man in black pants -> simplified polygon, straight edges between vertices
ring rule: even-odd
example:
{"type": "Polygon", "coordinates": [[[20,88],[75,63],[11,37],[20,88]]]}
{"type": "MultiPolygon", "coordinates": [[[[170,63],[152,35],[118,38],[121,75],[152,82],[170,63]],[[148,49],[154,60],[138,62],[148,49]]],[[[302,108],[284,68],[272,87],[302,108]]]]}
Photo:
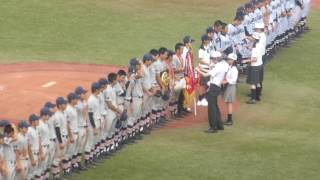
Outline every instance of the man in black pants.
{"type": "Polygon", "coordinates": [[[208,101],[208,114],[209,124],[210,128],[204,132],[211,133],[215,133],[219,131],[217,130],[224,130],[223,124],[221,120],[221,115],[220,110],[218,106],[218,102],[217,98],[221,93],[221,86],[223,79],[224,79],[229,67],[227,63],[223,61],[221,61],[219,57],[215,60],[216,62],[215,67],[208,72],[208,74],[202,74],[205,76],[210,76],[210,82],[209,80],[210,85],[208,91],[207,89],[206,97],[208,101]]]}

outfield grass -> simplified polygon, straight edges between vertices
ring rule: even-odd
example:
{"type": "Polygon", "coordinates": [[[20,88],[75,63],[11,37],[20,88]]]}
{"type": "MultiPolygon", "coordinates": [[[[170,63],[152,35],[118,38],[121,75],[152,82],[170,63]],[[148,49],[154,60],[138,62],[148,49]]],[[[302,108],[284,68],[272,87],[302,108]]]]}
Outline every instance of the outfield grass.
{"type": "MultiPolygon", "coordinates": [[[[224,133],[209,135],[202,132],[208,126],[204,124],[195,124],[194,127],[179,129],[163,129],[155,132],[137,144],[129,146],[97,168],[75,177],[74,179],[114,179],[137,180],[151,179],[156,180],[190,180],[199,179],[203,180],[216,179],[229,179],[246,180],[251,179],[280,180],[291,179],[302,180],[310,180],[319,179],[320,145],[319,141],[320,135],[319,131],[320,127],[319,119],[320,109],[320,75],[318,70],[320,66],[319,58],[320,54],[319,47],[320,30],[319,25],[320,17],[319,12],[313,11],[309,23],[312,30],[292,44],[290,48],[281,50],[266,68],[266,76],[262,103],[253,106],[242,103],[241,110],[235,114],[236,124],[231,128],[227,128],[224,133]]],[[[240,85],[239,92],[242,102],[246,100],[245,95],[248,91],[247,85],[240,85]]]]}
{"type": "Polygon", "coordinates": [[[236,5],[244,0],[228,1],[190,0],[186,1],[178,0],[165,0],[161,1],[151,0],[132,0],[128,1],[120,0],[115,1],[107,0],[76,0],[72,1],[58,0],[29,0],[23,1],[19,0],[1,1],[0,12],[0,18],[1,22],[0,31],[0,63],[40,61],[53,61],[91,63],[118,64],[126,64],[129,59],[135,56],[140,57],[152,48],[157,48],[160,46],[164,46],[172,48],[177,41],[181,41],[184,35],[189,34],[199,39],[204,30],[207,25],[212,24],[215,19],[220,18],[224,20],[231,20],[235,11],[236,5]]]}
{"type": "MultiPolygon", "coordinates": [[[[79,180],[93,179],[132,180],[142,180],[146,179],[159,180],[190,180],[233,179],[248,180],[277,179],[282,180],[287,179],[308,180],[319,179],[320,145],[319,141],[320,87],[319,59],[320,55],[320,12],[314,10],[311,15],[309,24],[312,30],[294,43],[290,49],[283,49],[266,68],[266,76],[264,86],[263,101],[255,106],[250,106],[242,103],[240,111],[235,114],[236,124],[231,128],[227,128],[224,133],[210,135],[203,133],[207,124],[196,124],[192,127],[180,129],[164,129],[155,131],[137,144],[128,146],[119,153],[98,167],[73,178],[79,180]]],[[[231,20],[236,5],[244,1],[222,1],[196,0],[180,1],[176,0],[150,1],[135,0],[127,1],[120,0],[116,1],[82,0],[69,1],[55,0],[31,0],[23,1],[14,0],[2,2],[0,9],[0,63],[39,61],[52,61],[117,64],[125,64],[128,58],[141,55],[152,47],[166,46],[171,47],[187,33],[198,38],[206,26],[218,18],[225,20],[231,20]]],[[[248,91],[246,85],[240,85],[238,94],[242,97],[240,101],[245,102],[245,95],[248,91]]]]}

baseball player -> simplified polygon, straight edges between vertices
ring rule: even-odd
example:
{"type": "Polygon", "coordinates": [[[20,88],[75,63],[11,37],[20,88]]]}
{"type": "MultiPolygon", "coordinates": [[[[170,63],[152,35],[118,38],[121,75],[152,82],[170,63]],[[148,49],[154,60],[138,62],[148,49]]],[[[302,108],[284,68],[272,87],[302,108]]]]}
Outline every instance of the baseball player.
{"type": "Polygon", "coordinates": [[[31,164],[30,171],[28,179],[34,179],[32,178],[39,179],[41,178],[41,169],[40,165],[44,159],[44,155],[43,153],[41,140],[39,136],[39,132],[37,127],[39,126],[39,118],[37,115],[33,114],[29,116],[29,120],[30,126],[28,129],[27,135],[28,143],[28,149],[30,161],[31,164]]]}
{"type": "Polygon", "coordinates": [[[123,110],[119,108],[118,104],[117,103],[117,96],[114,88],[118,82],[118,78],[116,73],[109,73],[108,76],[109,85],[108,86],[104,93],[106,103],[107,107],[107,113],[106,122],[107,130],[106,128],[107,134],[107,143],[109,148],[111,152],[114,152],[118,146],[119,135],[118,130],[116,127],[116,125],[119,115],[122,114],[123,110]]]}
{"type": "Polygon", "coordinates": [[[27,133],[29,125],[26,121],[20,121],[18,124],[18,131],[16,139],[16,141],[14,141],[13,146],[17,156],[15,157],[18,159],[19,159],[21,166],[21,170],[16,172],[19,174],[18,175],[18,179],[24,180],[22,179],[27,179],[29,171],[29,163],[28,148],[27,133]]]}
{"type": "Polygon", "coordinates": [[[98,97],[97,97],[100,92],[100,85],[98,82],[94,82],[91,86],[91,94],[88,99],[88,118],[89,122],[88,131],[88,137],[85,149],[85,163],[86,167],[89,167],[90,165],[94,165],[94,152],[95,140],[98,134],[98,132],[96,123],[98,123],[100,116],[101,116],[99,108],[99,101],[98,97]]]}
{"type": "Polygon", "coordinates": [[[65,112],[65,114],[67,122],[68,130],[72,137],[73,138],[70,138],[68,147],[66,151],[68,155],[68,161],[69,165],[68,166],[73,170],[77,170],[79,167],[77,154],[78,156],[79,140],[79,133],[78,126],[79,128],[78,121],[78,115],[76,107],[77,103],[78,105],[79,96],[73,92],[72,92],[67,95],[67,97],[68,103],[65,112]]]}
{"type": "Polygon", "coordinates": [[[2,170],[3,174],[1,178],[5,180],[9,180],[16,179],[17,177],[17,172],[19,172],[20,173],[22,169],[21,168],[20,161],[19,157],[17,160],[17,155],[19,155],[15,152],[14,147],[15,135],[14,129],[13,125],[8,122],[4,127],[3,132],[5,137],[3,138],[2,149],[3,158],[2,159],[3,163],[2,170]]]}
{"type": "MultiPolygon", "coordinates": [[[[125,109],[124,107],[126,91],[126,84],[128,83],[128,79],[127,74],[123,69],[121,69],[117,72],[118,82],[114,87],[117,97],[117,102],[118,106],[122,111],[125,109]]],[[[127,120],[123,121],[122,121],[120,133],[121,137],[121,141],[125,141],[127,138],[127,120]]]]}
{"type": "Polygon", "coordinates": [[[132,129],[132,137],[134,137],[140,133],[143,129],[144,122],[141,119],[142,115],[143,95],[143,84],[142,82],[143,74],[141,70],[141,66],[140,62],[136,59],[131,59],[130,62],[129,75],[130,73],[129,84],[127,89],[126,98],[127,100],[131,99],[131,103],[129,108],[131,112],[130,111],[131,116],[128,120],[128,126],[133,128],[132,129]]]}
{"type": "Polygon", "coordinates": [[[96,162],[97,158],[96,143],[98,138],[100,125],[101,119],[100,106],[99,99],[98,95],[99,95],[101,91],[100,90],[101,86],[98,82],[94,82],[91,86],[91,93],[93,93],[89,96],[88,103],[88,112],[90,125],[88,130],[88,141],[86,147],[86,154],[89,154],[90,158],[88,159],[90,160],[85,162],[86,166],[93,165],[95,160],[96,162]]]}
{"type": "MultiPolygon", "coordinates": [[[[75,107],[77,110],[78,118],[79,144],[77,150],[77,157],[78,169],[81,170],[87,170],[81,165],[82,157],[82,156],[85,151],[86,144],[88,136],[88,113],[87,94],[86,96],[87,91],[83,87],[79,86],[75,89],[75,93],[79,98],[79,100],[76,106],[75,107]]],[[[87,154],[86,153],[84,157],[85,161],[89,161],[89,155],[87,154]]]]}
{"type": "Polygon", "coordinates": [[[227,105],[227,112],[228,110],[227,120],[225,121],[225,125],[232,125],[233,123],[232,117],[233,109],[233,103],[236,99],[236,86],[238,78],[238,70],[236,66],[234,65],[236,65],[237,55],[233,53],[228,55],[227,59],[228,65],[229,63],[229,68],[227,72],[224,81],[221,83],[224,84],[226,86],[224,94],[224,100],[227,105]]]}
{"type": "MultiPolygon", "coordinates": [[[[184,46],[185,45],[181,43],[177,43],[175,46],[175,54],[173,55],[172,62],[172,67],[174,72],[175,78],[175,82],[174,95],[176,100],[177,106],[176,118],[177,117],[182,117],[186,112],[186,111],[183,105],[184,101],[184,98],[183,91],[186,87],[185,74],[185,64],[184,59],[182,56],[184,46]]],[[[207,41],[208,49],[209,51],[209,37],[207,41]]]]}
{"type": "Polygon", "coordinates": [[[48,108],[50,112],[50,116],[48,121],[47,121],[49,128],[49,136],[50,140],[49,147],[49,154],[48,163],[51,169],[51,173],[53,177],[53,178],[57,178],[60,172],[59,163],[59,162],[54,163],[55,157],[56,157],[58,152],[57,149],[58,144],[57,143],[55,128],[54,123],[55,121],[53,116],[57,110],[56,105],[50,102],[46,102],[44,106],[44,108],[48,108]]]}
{"type": "Polygon", "coordinates": [[[98,95],[100,112],[101,116],[101,123],[100,127],[97,141],[96,146],[97,155],[99,156],[105,153],[106,147],[106,140],[105,142],[106,136],[106,120],[107,108],[104,95],[103,92],[104,91],[106,90],[108,83],[107,79],[106,78],[102,78],[97,82],[99,82],[101,89],[100,87],[100,92],[98,95]]]}
{"type": "Polygon", "coordinates": [[[6,162],[4,151],[4,146],[6,146],[4,140],[5,137],[3,133],[2,132],[1,130],[0,133],[0,179],[5,179],[7,177],[8,173],[7,160],[6,162]]]}
{"type": "Polygon", "coordinates": [[[152,63],[152,55],[150,54],[145,54],[143,57],[142,62],[143,60],[142,68],[143,74],[142,81],[142,85],[144,94],[143,97],[143,102],[142,115],[144,120],[145,118],[146,122],[146,129],[151,127],[151,116],[152,106],[151,108],[152,100],[153,95],[154,97],[155,92],[152,86],[151,80],[151,76],[150,67],[152,63]]]}
{"type": "Polygon", "coordinates": [[[50,178],[49,177],[50,166],[49,161],[50,156],[51,158],[50,151],[50,141],[49,126],[48,121],[51,114],[49,108],[45,108],[47,107],[41,109],[40,114],[39,126],[37,128],[41,142],[43,153],[44,158],[39,165],[40,170],[41,174],[41,178],[46,179],[50,178]]]}
{"type": "MultiPolygon", "coordinates": [[[[55,166],[59,166],[61,162],[64,176],[70,176],[70,172],[71,168],[70,166],[69,159],[67,151],[69,144],[68,142],[73,143],[73,139],[70,128],[67,121],[65,114],[65,112],[67,105],[67,100],[66,100],[62,97],[57,97],[56,102],[57,110],[54,115],[54,126],[59,148],[57,148],[57,152],[55,156],[54,164],[55,166]]],[[[59,178],[59,176],[57,173],[57,178],[59,178]]]]}
{"type": "MultiPolygon", "coordinates": [[[[169,93],[169,89],[168,89],[167,85],[164,84],[162,77],[163,73],[167,73],[167,66],[165,62],[168,57],[168,49],[164,47],[160,47],[158,51],[159,51],[159,59],[156,63],[156,69],[160,69],[160,79],[158,78],[158,84],[161,79],[161,86],[160,84],[161,90],[161,95],[159,99],[158,97],[159,105],[159,122],[162,123],[166,123],[167,121],[166,116],[166,112],[167,102],[163,98],[165,94],[169,93]]],[[[182,58],[183,60],[183,66],[185,65],[184,58],[182,58]]],[[[181,50],[181,54],[180,56],[182,57],[183,50],[181,50]]],[[[159,77],[159,76],[155,76],[158,77],[159,77]]]]}

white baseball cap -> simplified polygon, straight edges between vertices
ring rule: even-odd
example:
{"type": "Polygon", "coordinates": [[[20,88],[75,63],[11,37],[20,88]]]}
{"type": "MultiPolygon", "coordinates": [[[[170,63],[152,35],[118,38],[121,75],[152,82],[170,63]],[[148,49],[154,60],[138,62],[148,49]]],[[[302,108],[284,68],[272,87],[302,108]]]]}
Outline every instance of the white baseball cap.
{"type": "Polygon", "coordinates": [[[257,29],[264,29],[264,23],[260,23],[262,22],[258,23],[255,23],[255,24],[254,28],[257,29]]]}
{"type": "Polygon", "coordinates": [[[222,56],[222,54],[218,51],[213,51],[210,53],[210,57],[213,58],[218,58],[222,56]]]}
{"type": "Polygon", "coordinates": [[[260,37],[259,33],[255,33],[257,32],[253,33],[252,37],[255,39],[259,40],[260,38],[260,37]]]}
{"type": "Polygon", "coordinates": [[[237,60],[237,55],[235,53],[231,53],[226,57],[229,59],[233,60],[237,60]]]}

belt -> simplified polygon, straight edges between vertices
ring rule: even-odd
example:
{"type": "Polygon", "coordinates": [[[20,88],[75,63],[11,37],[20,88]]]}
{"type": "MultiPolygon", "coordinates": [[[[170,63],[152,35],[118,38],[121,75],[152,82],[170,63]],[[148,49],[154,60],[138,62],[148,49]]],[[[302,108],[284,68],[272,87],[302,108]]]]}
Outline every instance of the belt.
{"type": "Polygon", "coordinates": [[[52,138],[51,140],[50,138],[50,141],[55,142],[56,138],[52,138]]]}
{"type": "Polygon", "coordinates": [[[28,161],[30,159],[28,158],[20,158],[20,160],[24,160],[28,161]]]}
{"type": "Polygon", "coordinates": [[[41,146],[45,147],[43,148],[49,148],[49,144],[46,144],[41,146]]]}
{"type": "Polygon", "coordinates": [[[124,105],[124,103],[120,103],[117,105],[124,105]]]}
{"type": "Polygon", "coordinates": [[[131,98],[137,98],[142,99],[144,97],[142,96],[134,96],[131,98]]]}
{"type": "Polygon", "coordinates": [[[7,161],[11,164],[15,164],[17,162],[13,161],[7,161]]]}
{"type": "Polygon", "coordinates": [[[78,135],[80,133],[78,132],[73,132],[73,134],[78,135]]]}
{"type": "Polygon", "coordinates": [[[79,126],[82,128],[88,128],[88,125],[83,125],[85,126],[79,126]]]}
{"type": "Polygon", "coordinates": [[[61,135],[62,137],[67,138],[68,138],[68,135],[61,135]]]}
{"type": "Polygon", "coordinates": [[[39,155],[39,152],[33,152],[34,155],[39,155]]]}

